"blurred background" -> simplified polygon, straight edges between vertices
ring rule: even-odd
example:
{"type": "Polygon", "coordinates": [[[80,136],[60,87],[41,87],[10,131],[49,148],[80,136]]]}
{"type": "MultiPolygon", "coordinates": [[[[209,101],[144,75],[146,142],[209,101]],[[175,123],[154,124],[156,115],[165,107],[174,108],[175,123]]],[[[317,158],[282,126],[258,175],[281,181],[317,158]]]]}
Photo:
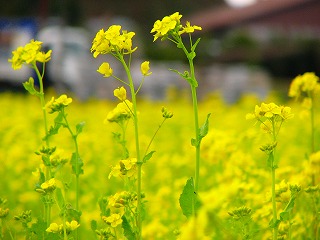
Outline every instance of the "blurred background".
{"type": "Polygon", "coordinates": [[[113,88],[119,85],[116,81],[103,78],[96,70],[103,61],[108,61],[118,77],[125,77],[120,65],[109,56],[104,56],[94,59],[90,53],[91,43],[97,31],[102,28],[106,29],[113,24],[121,24],[125,30],[137,32],[132,43],[139,48],[133,57],[132,70],[135,79],[140,80],[141,76],[139,68],[142,61],[149,60],[152,74],[145,82],[142,93],[148,99],[156,100],[165,98],[168,88],[182,90],[188,87],[176,74],[167,69],[172,68],[183,72],[187,67],[185,57],[172,43],[158,41],[153,44],[153,36],[149,33],[155,21],[178,11],[183,15],[182,23],[188,20],[193,24],[202,26],[203,30],[196,33],[193,38],[202,37],[197,49],[196,64],[200,98],[219,90],[227,103],[235,103],[243,94],[254,93],[262,99],[273,89],[286,92],[289,84],[294,77],[308,71],[315,72],[319,77],[320,69],[320,0],[174,0],[155,1],[151,0],[123,0],[119,1],[103,0],[10,0],[1,4],[0,13],[0,91],[12,91],[21,89],[22,83],[34,74],[30,68],[25,67],[19,71],[13,71],[8,61],[13,50],[33,39],[42,40],[44,49],[53,49],[52,60],[47,64],[46,79],[46,87],[52,87],[58,92],[71,92],[82,101],[91,98],[112,98],[113,88]]]}

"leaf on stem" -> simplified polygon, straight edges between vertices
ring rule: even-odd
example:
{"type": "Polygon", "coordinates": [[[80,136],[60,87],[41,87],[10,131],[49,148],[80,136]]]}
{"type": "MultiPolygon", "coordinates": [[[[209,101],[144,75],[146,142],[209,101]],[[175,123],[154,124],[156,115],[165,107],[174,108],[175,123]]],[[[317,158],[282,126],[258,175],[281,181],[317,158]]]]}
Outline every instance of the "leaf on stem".
{"type": "Polygon", "coordinates": [[[181,195],[180,196],[179,200],[180,206],[184,215],[188,218],[194,215],[195,211],[196,213],[200,206],[200,203],[195,192],[193,180],[192,176],[191,178],[188,179],[181,195]]]}
{"type": "Polygon", "coordinates": [[[209,127],[209,119],[211,114],[210,112],[207,116],[206,120],[202,126],[200,127],[199,132],[199,138],[200,140],[205,137],[208,133],[209,127]]]}
{"type": "Polygon", "coordinates": [[[76,125],[76,135],[80,134],[82,132],[84,125],[85,127],[85,122],[84,121],[79,123],[76,125]]]}
{"type": "Polygon", "coordinates": [[[40,94],[39,92],[35,90],[34,85],[34,80],[31,76],[29,79],[29,81],[23,83],[24,88],[32,95],[34,95],[39,96],[40,94]]]}
{"type": "Polygon", "coordinates": [[[290,212],[293,210],[295,202],[295,197],[291,197],[290,200],[285,208],[283,212],[280,213],[280,220],[283,221],[290,220],[290,212]]]}
{"type": "Polygon", "coordinates": [[[56,201],[58,205],[62,212],[63,211],[64,211],[65,202],[61,188],[56,188],[55,192],[56,196],[56,201]]]}
{"type": "Polygon", "coordinates": [[[143,163],[145,163],[152,157],[155,152],[156,151],[151,151],[143,157],[143,163]]]}
{"type": "Polygon", "coordinates": [[[79,175],[84,173],[83,169],[82,168],[84,164],[83,163],[82,159],[74,152],[75,153],[72,153],[71,161],[70,164],[71,162],[73,172],[75,175],[79,175]]]}
{"type": "Polygon", "coordinates": [[[194,52],[195,52],[195,50],[197,46],[201,39],[202,38],[198,38],[196,42],[195,41],[195,45],[194,43],[192,47],[191,46],[191,51],[194,52]]]}
{"type": "Polygon", "coordinates": [[[130,225],[130,224],[125,216],[123,216],[122,219],[123,223],[122,221],[122,225],[124,232],[124,234],[127,239],[135,239],[136,237],[130,225]]]}

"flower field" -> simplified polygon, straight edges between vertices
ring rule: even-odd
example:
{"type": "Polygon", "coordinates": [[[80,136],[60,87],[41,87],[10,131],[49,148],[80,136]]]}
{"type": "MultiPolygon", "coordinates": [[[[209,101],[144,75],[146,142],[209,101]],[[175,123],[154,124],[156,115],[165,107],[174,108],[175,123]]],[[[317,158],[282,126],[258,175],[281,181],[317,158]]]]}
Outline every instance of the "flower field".
{"type": "MultiPolygon", "coordinates": [[[[269,171],[266,164],[266,155],[258,148],[269,142],[269,136],[254,125],[254,121],[248,121],[244,118],[259,102],[254,96],[247,96],[234,105],[225,105],[215,93],[199,103],[199,112],[211,112],[210,129],[201,146],[202,155],[201,159],[199,196],[201,203],[197,219],[187,219],[182,213],[179,206],[179,197],[186,181],[193,174],[194,164],[193,160],[194,150],[190,142],[192,134],[193,119],[189,117],[192,113],[192,107],[186,97],[170,95],[165,102],[150,102],[146,100],[139,100],[139,112],[141,119],[141,145],[145,149],[157,125],[161,120],[161,106],[165,105],[174,112],[174,117],[164,125],[150,147],[156,149],[153,157],[145,165],[143,171],[143,192],[146,198],[142,235],[144,239],[266,239],[272,235],[268,226],[272,216],[271,193],[269,171]],[[231,216],[237,210],[241,212],[249,211],[250,218],[231,216]],[[197,221],[195,230],[192,221],[197,221]]],[[[24,239],[25,229],[14,217],[27,210],[31,210],[32,221],[28,225],[34,224],[44,211],[40,198],[40,194],[35,191],[37,176],[36,170],[41,162],[41,157],[33,153],[41,148],[43,135],[42,118],[38,99],[24,94],[2,93],[0,97],[0,105],[2,110],[0,127],[1,191],[0,196],[7,201],[1,209],[9,208],[9,214],[2,221],[3,239],[11,239],[8,234],[11,232],[13,239],[24,239]]],[[[283,125],[278,137],[277,156],[280,160],[277,175],[276,187],[278,208],[284,210],[290,198],[290,184],[301,185],[301,190],[290,213],[290,220],[282,221],[279,227],[279,235],[287,240],[290,228],[291,239],[315,239],[319,223],[319,190],[309,188],[319,184],[320,151],[310,155],[310,128],[308,122],[309,116],[298,103],[271,95],[269,101],[290,106],[295,116],[283,125]]],[[[100,239],[91,228],[93,219],[99,227],[106,223],[101,220],[99,202],[104,197],[123,190],[123,182],[115,177],[108,178],[112,166],[117,164],[121,150],[111,134],[120,130],[115,123],[103,123],[109,111],[113,109],[115,102],[96,100],[92,100],[84,103],[74,101],[67,109],[70,125],[85,121],[85,126],[78,140],[80,152],[84,163],[83,168],[84,172],[80,180],[81,190],[79,204],[82,212],[79,233],[80,239],[100,239]]],[[[65,128],[60,130],[59,134],[50,139],[64,158],[69,159],[72,152],[73,144],[65,128]]],[[[71,165],[67,162],[57,173],[56,178],[61,183],[73,188],[74,178],[70,173],[71,165]]],[[[59,207],[55,203],[52,208],[52,221],[59,222],[59,207]]],[[[134,149],[133,134],[129,126],[127,136],[129,150],[134,149]]],[[[74,202],[75,196],[74,191],[65,192],[66,201],[74,202]]],[[[319,130],[316,134],[317,149],[319,149],[319,130]]],[[[48,122],[53,123],[53,117],[49,116],[48,122]]],[[[320,115],[318,109],[314,115],[320,115]]],[[[206,117],[200,114],[200,120],[206,117]]],[[[317,119],[315,126],[320,126],[317,119]]]]}
{"type": "Polygon", "coordinates": [[[95,100],[80,102],[64,94],[58,96],[44,88],[45,63],[50,61],[52,51],[42,52],[42,42],[34,40],[12,51],[12,68],[17,71],[24,65],[28,65],[36,72],[40,86],[35,86],[33,77],[22,84],[29,95],[6,93],[1,94],[2,123],[0,129],[1,190],[0,195],[0,239],[35,239],[60,240],[98,239],[102,240],[181,239],[319,239],[319,176],[320,168],[318,100],[320,89],[319,77],[310,72],[297,76],[288,88],[288,94],[274,94],[261,103],[253,96],[245,96],[234,105],[225,105],[217,93],[212,93],[200,102],[197,96],[197,88],[201,82],[196,79],[194,60],[200,39],[193,41],[191,33],[203,30],[200,26],[192,25],[187,20],[184,26],[180,21],[182,15],[177,12],[153,23],[154,42],[158,39],[170,41],[183,51],[190,66],[183,73],[170,68],[190,85],[191,93],[168,89],[167,98],[160,102],[149,101],[139,95],[145,79],[151,75],[150,61],[141,62],[141,80],[133,81],[131,70],[132,55],[137,48],[131,42],[136,33],[125,30],[119,25],[112,25],[106,30],[99,30],[93,40],[91,49],[94,59],[101,55],[109,55],[121,63],[126,77],[122,79],[116,76],[109,62],[103,62],[97,70],[105,78],[113,78],[123,85],[113,90],[116,101],[95,100]],[[182,36],[187,34],[189,38],[188,44],[182,36]]]}

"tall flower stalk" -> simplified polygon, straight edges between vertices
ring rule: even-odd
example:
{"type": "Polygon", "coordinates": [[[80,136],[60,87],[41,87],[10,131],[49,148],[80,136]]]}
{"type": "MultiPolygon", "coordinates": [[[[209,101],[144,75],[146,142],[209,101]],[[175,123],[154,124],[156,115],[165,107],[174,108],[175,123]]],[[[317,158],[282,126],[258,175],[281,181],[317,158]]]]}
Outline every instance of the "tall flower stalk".
{"type": "MultiPolygon", "coordinates": [[[[130,89],[131,101],[127,100],[125,87],[114,90],[114,94],[122,102],[108,115],[107,120],[113,122],[117,122],[124,132],[124,120],[132,118],[134,126],[135,146],[135,158],[129,158],[129,154],[125,146],[125,140],[121,139],[121,144],[125,152],[123,156],[127,157],[129,159],[122,159],[118,168],[114,168],[111,175],[117,175],[120,171],[120,175],[127,175],[128,179],[133,176],[128,176],[128,172],[131,172],[135,165],[137,169],[136,176],[136,209],[132,209],[132,205],[129,206],[131,213],[127,214],[123,211],[120,213],[113,213],[109,217],[105,216],[104,221],[113,227],[114,234],[118,236],[120,233],[116,230],[118,226],[123,221],[127,221],[131,219],[132,212],[134,214],[135,222],[134,230],[130,229],[126,229],[127,237],[138,239],[142,239],[142,166],[152,155],[154,151],[147,153],[143,156],[140,149],[139,130],[137,103],[137,95],[144,81],[144,77],[150,75],[149,68],[149,62],[146,61],[141,64],[141,71],[143,78],[138,88],[135,87],[131,73],[131,55],[138,48],[132,48],[132,39],[135,34],[134,32],[121,31],[121,25],[111,25],[106,32],[102,29],[97,33],[93,41],[91,51],[94,57],[96,57],[101,54],[110,54],[121,63],[126,73],[127,81],[119,78],[113,74],[113,70],[107,62],[102,63],[98,70],[104,77],[113,77],[130,89]]],[[[127,194],[124,195],[131,199],[127,194]]],[[[98,234],[102,234],[100,231],[98,234]]]]}
{"type": "Polygon", "coordinates": [[[177,12],[169,16],[165,16],[162,20],[158,20],[155,22],[151,33],[154,33],[154,42],[159,38],[162,40],[168,40],[176,44],[177,48],[182,49],[188,60],[189,66],[189,70],[182,73],[172,69],[188,82],[190,84],[193,106],[194,124],[195,137],[191,139],[191,143],[195,148],[195,167],[194,182],[192,177],[188,180],[183,193],[180,198],[180,205],[183,212],[187,217],[191,215],[195,216],[197,207],[197,197],[199,189],[200,175],[200,147],[202,138],[205,137],[208,131],[208,121],[210,114],[208,114],[206,121],[200,128],[199,126],[198,105],[197,92],[198,82],[195,75],[194,60],[196,56],[196,48],[201,39],[199,38],[193,43],[191,35],[195,30],[202,30],[202,28],[198,26],[191,26],[189,21],[187,21],[185,26],[181,25],[180,20],[182,16],[177,12]],[[189,37],[189,46],[186,46],[181,35],[187,33],[189,37]],[[188,201],[189,197],[187,197],[191,192],[191,201],[188,201]]]}
{"type": "MultiPolygon", "coordinates": [[[[36,90],[34,86],[34,80],[31,76],[28,81],[23,84],[24,88],[32,95],[39,97],[43,116],[44,132],[44,136],[48,136],[48,130],[47,115],[45,107],[45,103],[44,88],[43,80],[45,69],[45,63],[51,59],[51,49],[46,53],[41,50],[42,42],[32,40],[24,46],[21,46],[12,52],[12,58],[8,61],[12,63],[12,67],[15,71],[21,69],[24,64],[30,67],[35,71],[38,78],[39,84],[39,90],[36,90]],[[41,72],[38,68],[37,63],[42,63],[42,67],[41,72]]],[[[44,214],[47,225],[49,225],[51,216],[51,209],[52,201],[44,198],[44,214]]],[[[51,179],[51,175],[50,166],[46,165],[45,175],[45,179],[47,180],[51,179]]],[[[50,148],[49,138],[45,138],[45,142],[46,148],[50,148]]]]}
{"type": "Polygon", "coordinates": [[[271,180],[271,193],[272,213],[273,217],[271,221],[269,226],[272,230],[273,234],[273,240],[276,240],[278,237],[278,228],[280,221],[278,218],[276,200],[276,169],[278,168],[278,164],[279,160],[275,156],[275,152],[277,145],[277,138],[283,122],[293,117],[290,107],[280,106],[273,103],[265,104],[267,103],[262,103],[261,106],[256,105],[254,113],[250,113],[246,115],[246,119],[254,119],[261,124],[259,125],[263,131],[271,135],[272,142],[265,145],[260,148],[260,149],[267,154],[267,166],[270,170],[271,180]]]}
{"type": "Polygon", "coordinates": [[[319,77],[314,74],[316,73],[311,72],[307,72],[302,75],[300,75],[294,78],[290,86],[288,96],[293,97],[297,100],[301,100],[304,107],[309,110],[310,116],[310,150],[312,154],[316,151],[315,146],[316,145],[315,140],[315,119],[314,121],[315,116],[314,112],[315,104],[315,99],[316,95],[320,93],[320,88],[319,77]]]}

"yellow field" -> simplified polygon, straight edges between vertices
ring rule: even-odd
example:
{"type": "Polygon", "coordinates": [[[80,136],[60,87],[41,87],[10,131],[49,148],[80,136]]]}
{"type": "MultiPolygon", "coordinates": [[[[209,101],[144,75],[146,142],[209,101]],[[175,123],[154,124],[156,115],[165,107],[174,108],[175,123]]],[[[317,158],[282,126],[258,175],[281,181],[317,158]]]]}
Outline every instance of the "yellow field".
{"type": "MultiPolygon", "coordinates": [[[[263,133],[253,122],[245,119],[246,114],[253,111],[255,105],[260,103],[254,96],[246,96],[235,105],[225,105],[215,93],[199,103],[200,123],[204,122],[207,113],[211,113],[209,133],[203,140],[201,147],[200,194],[201,206],[197,220],[197,230],[190,227],[193,220],[188,221],[180,210],[179,197],[186,182],[194,173],[194,149],[189,141],[193,136],[192,104],[183,97],[172,96],[163,102],[138,101],[141,147],[144,150],[161,121],[161,107],[164,105],[174,113],[173,118],[166,121],[151,146],[150,150],[156,150],[155,154],[143,167],[142,190],[145,194],[145,211],[143,225],[143,239],[195,239],[195,233],[198,239],[267,239],[272,235],[268,226],[272,216],[272,207],[270,198],[271,182],[266,156],[259,148],[270,141],[268,134],[263,133]],[[252,210],[252,220],[243,226],[227,213],[245,205],[252,210]]],[[[7,199],[6,207],[9,208],[9,214],[2,226],[4,239],[10,239],[9,230],[15,239],[25,239],[22,226],[12,218],[26,210],[32,210],[33,223],[43,214],[43,205],[35,188],[37,178],[34,173],[41,163],[41,158],[33,152],[40,150],[44,133],[40,104],[37,97],[22,94],[2,93],[0,97],[1,120],[0,129],[0,156],[1,166],[0,197],[7,199]]],[[[265,101],[290,106],[295,116],[283,124],[279,134],[276,155],[280,162],[276,173],[278,197],[278,214],[287,206],[290,197],[289,184],[300,184],[302,190],[297,198],[289,220],[281,223],[279,227],[279,235],[286,239],[290,228],[291,239],[315,239],[319,226],[319,188],[311,193],[304,191],[309,187],[319,184],[320,162],[320,152],[310,156],[310,132],[309,115],[304,112],[297,102],[290,102],[274,96],[265,101]]],[[[114,123],[103,124],[106,114],[115,107],[116,103],[111,101],[92,100],[83,103],[75,101],[66,108],[70,124],[74,126],[81,121],[85,121],[85,126],[78,139],[80,154],[84,163],[84,174],[80,178],[80,208],[82,213],[79,231],[79,239],[99,239],[90,227],[91,220],[96,220],[100,229],[106,224],[101,220],[98,202],[102,197],[112,195],[124,189],[122,182],[115,178],[108,179],[111,167],[117,164],[122,148],[112,139],[112,133],[120,130],[114,123]]],[[[52,138],[51,145],[63,150],[62,155],[69,159],[73,150],[72,140],[62,127],[57,135],[52,138]]],[[[66,192],[65,199],[72,203],[75,197],[73,189],[74,177],[71,173],[71,166],[68,162],[62,169],[57,172],[56,178],[63,184],[69,185],[71,190],[66,192]]],[[[132,122],[129,122],[127,137],[129,149],[135,150],[132,122]]],[[[320,150],[319,125],[319,107],[316,111],[316,150],[320,150]]],[[[52,221],[60,222],[58,208],[55,203],[52,210],[52,221]]],[[[48,121],[52,124],[54,116],[50,115],[48,121]]]]}

